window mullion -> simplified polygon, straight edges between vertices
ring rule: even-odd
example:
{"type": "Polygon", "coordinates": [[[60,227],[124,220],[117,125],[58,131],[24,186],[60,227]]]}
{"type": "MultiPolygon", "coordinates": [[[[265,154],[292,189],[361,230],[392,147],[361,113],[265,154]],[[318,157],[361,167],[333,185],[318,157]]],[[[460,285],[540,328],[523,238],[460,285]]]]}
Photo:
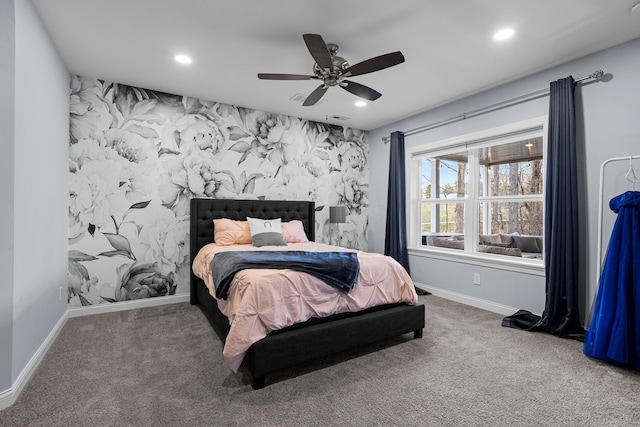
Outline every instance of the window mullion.
{"type": "MultiPolygon", "coordinates": [[[[431,199],[438,199],[440,194],[440,189],[439,185],[440,181],[439,177],[440,161],[438,160],[434,160],[431,169],[431,180],[432,184],[431,191],[431,199]]],[[[440,232],[439,219],[440,215],[439,214],[438,204],[432,202],[431,207],[431,230],[436,232],[440,232]]]]}
{"type": "MultiPolygon", "coordinates": [[[[486,167],[482,168],[483,177],[482,178],[482,188],[483,186],[482,195],[485,197],[489,195],[490,175],[490,169],[487,165],[486,167]]],[[[482,211],[484,216],[482,224],[482,234],[489,234],[489,222],[487,219],[487,215],[489,211],[489,203],[486,201],[482,201],[482,211]]],[[[482,200],[482,196],[480,196],[478,200],[482,200]]],[[[479,221],[479,215],[478,218],[479,221]]]]}
{"type": "Polygon", "coordinates": [[[478,177],[479,171],[478,162],[477,149],[468,149],[468,164],[469,172],[467,193],[468,195],[465,205],[464,211],[465,221],[465,243],[464,247],[466,252],[475,252],[475,248],[477,244],[478,228],[478,223],[477,219],[479,214],[478,199],[478,177]]]}

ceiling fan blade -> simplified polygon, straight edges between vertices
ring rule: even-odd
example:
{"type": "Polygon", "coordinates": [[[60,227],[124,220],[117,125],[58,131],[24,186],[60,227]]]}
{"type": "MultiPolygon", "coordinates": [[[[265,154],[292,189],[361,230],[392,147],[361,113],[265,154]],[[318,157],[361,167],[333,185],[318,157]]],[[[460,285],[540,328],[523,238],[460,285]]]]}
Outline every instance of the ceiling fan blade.
{"type": "Polygon", "coordinates": [[[332,58],[328,48],[321,35],[317,34],[303,34],[304,41],[311,55],[314,59],[320,68],[327,68],[332,69],[333,65],[332,58]]]}
{"type": "Polygon", "coordinates": [[[404,62],[405,58],[401,52],[398,51],[371,58],[351,66],[347,68],[343,71],[343,75],[348,76],[355,76],[370,73],[397,65],[404,62]]]}
{"type": "Polygon", "coordinates": [[[383,95],[373,89],[358,83],[348,80],[344,80],[340,86],[344,89],[359,97],[366,99],[370,101],[374,101],[383,95]]]}
{"type": "Polygon", "coordinates": [[[314,105],[321,99],[328,89],[328,86],[322,84],[316,88],[306,99],[303,104],[303,106],[310,106],[314,105]]]}
{"type": "Polygon", "coordinates": [[[264,73],[260,73],[257,75],[259,79],[278,80],[304,80],[317,79],[317,77],[308,75],[290,74],[280,74],[264,73]]]}

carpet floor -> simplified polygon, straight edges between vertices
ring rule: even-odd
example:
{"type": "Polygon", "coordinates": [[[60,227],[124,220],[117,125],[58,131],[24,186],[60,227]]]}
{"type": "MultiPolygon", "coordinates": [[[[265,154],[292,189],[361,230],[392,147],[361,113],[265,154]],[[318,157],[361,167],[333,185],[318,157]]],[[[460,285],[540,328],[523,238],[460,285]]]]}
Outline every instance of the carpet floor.
{"type": "Polygon", "coordinates": [[[233,374],[222,362],[222,343],[199,308],[183,303],[70,318],[14,404],[0,412],[0,426],[397,426],[640,426],[640,373],[587,358],[582,351],[582,343],[539,333],[531,333],[502,327],[500,315],[429,295],[418,297],[426,306],[426,326],[422,340],[409,334],[267,376],[265,389],[253,390],[246,373],[233,374]]]}

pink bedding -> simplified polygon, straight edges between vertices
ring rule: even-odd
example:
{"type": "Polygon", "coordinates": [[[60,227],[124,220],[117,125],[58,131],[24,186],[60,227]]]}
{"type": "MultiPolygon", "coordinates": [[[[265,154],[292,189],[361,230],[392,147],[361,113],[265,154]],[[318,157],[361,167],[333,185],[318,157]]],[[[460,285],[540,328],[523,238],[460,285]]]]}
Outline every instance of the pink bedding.
{"type": "Polygon", "coordinates": [[[404,268],[392,258],[380,254],[357,251],[311,242],[301,243],[291,243],[286,246],[272,246],[254,247],[250,245],[219,246],[215,244],[206,245],[199,252],[193,262],[193,272],[205,282],[211,295],[215,298],[215,291],[210,271],[210,263],[216,253],[231,250],[295,250],[320,252],[335,251],[357,252],[360,265],[359,280],[349,293],[345,294],[309,274],[290,270],[255,269],[237,272],[230,288],[228,300],[217,300],[220,311],[230,319],[230,330],[225,343],[223,354],[225,362],[233,372],[237,372],[246,352],[253,343],[265,337],[269,332],[305,321],[312,317],[325,317],[336,313],[355,312],[378,305],[401,302],[416,304],[418,299],[411,279],[404,268]]]}

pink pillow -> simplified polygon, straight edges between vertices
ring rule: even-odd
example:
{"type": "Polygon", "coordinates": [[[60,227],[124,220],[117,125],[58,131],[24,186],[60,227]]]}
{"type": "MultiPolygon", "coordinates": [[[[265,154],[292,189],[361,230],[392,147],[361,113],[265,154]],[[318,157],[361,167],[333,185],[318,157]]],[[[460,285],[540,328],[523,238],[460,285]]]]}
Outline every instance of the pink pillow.
{"type": "Polygon", "coordinates": [[[214,219],[214,242],[219,245],[252,244],[252,240],[249,225],[247,221],[238,221],[224,218],[222,219],[214,219]]]}
{"type": "Polygon", "coordinates": [[[283,236],[286,243],[303,243],[309,241],[304,230],[303,223],[299,220],[294,220],[287,222],[282,222],[281,224],[283,236]]]}

